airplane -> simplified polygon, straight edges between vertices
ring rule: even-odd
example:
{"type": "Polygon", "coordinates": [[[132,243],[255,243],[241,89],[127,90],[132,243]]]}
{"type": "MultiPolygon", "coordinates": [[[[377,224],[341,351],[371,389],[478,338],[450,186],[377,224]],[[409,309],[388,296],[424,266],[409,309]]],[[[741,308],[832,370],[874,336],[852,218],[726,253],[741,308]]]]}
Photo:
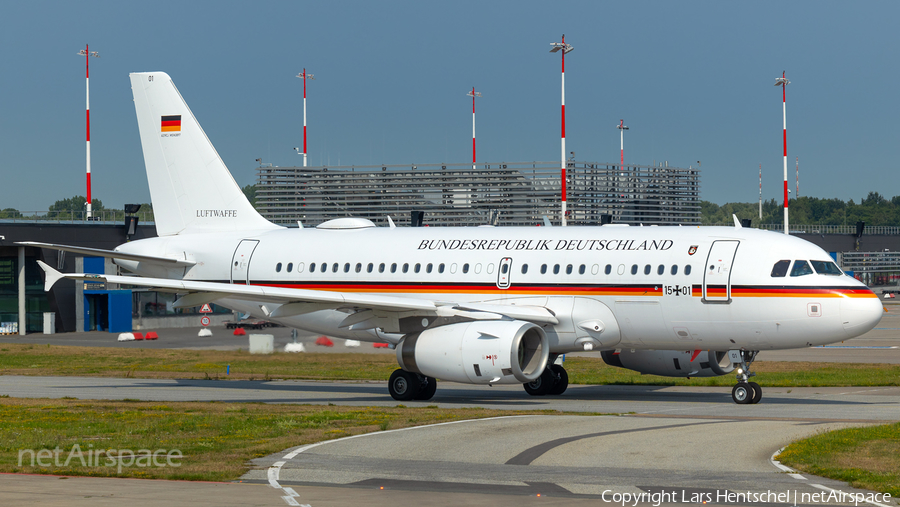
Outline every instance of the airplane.
{"type": "Polygon", "coordinates": [[[130,73],[130,77],[158,237],[128,242],[111,251],[31,242],[23,244],[111,258],[119,267],[140,276],[64,274],[43,263],[46,291],[61,278],[139,286],[181,294],[174,307],[185,308],[211,303],[287,326],[341,338],[389,344],[395,348],[399,368],[391,374],[387,387],[394,400],[428,400],[436,393],[436,379],[482,385],[520,383],[531,396],[563,394],[569,378],[561,362],[564,354],[595,350],[607,364],[644,373],[686,378],[737,374],[731,397],[738,404],[759,403],[763,393],[749,369],[759,351],[818,346],[850,339],[875,328],[884,310],[878,297],[860,282],[844,274],[823,249],[793,236],[742,227],[735,217],[735,227],[673,227],[611,225],[576,227],[394,227],[377,227],[368,219],[349,217],[330,220],[313,227],[288,228],[268,222],[251,206],[174,84],[164,72],[130,73]]]}

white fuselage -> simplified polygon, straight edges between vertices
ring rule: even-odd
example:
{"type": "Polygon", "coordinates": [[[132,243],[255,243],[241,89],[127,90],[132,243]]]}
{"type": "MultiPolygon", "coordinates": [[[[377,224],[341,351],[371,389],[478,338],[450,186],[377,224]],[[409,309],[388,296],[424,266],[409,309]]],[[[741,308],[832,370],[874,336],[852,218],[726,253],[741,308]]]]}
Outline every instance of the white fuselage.
{"type": "MultiPolygon", "coordinates": [[[[545,326],[554,354],[583,349],[587,339],[592,349],[745,350],[785,349],[839,342],[866,332],[880,320],[883,305],[862,283],[842,274],[772,277],[773,266],[780,260],[833,261],[821,248],[798,238],[747,228],[713,227],[600,227],[353,228],[347,229],[277,229],[260,232],[214,232],[177,235],[137,241],[120,246],[118,251],[179,258],[197,263],[188,268],[169,269],[130,261],[115,261],[124,268],[151,277],[415,297],[436,301],[485,302],[549,307],[561,322],[545,326]],[[602,330],[588,333],[580,324],[597,322],[602,330]]],[[[317,311],[275,320],[290,326],[339,337],[396,342],[403,334],[376,329],[361,331],[338,327],[347,316],[347,309],[317,311]]],[[[222,298],[216,303],[263,319],[272,312],[272,306],[222,298]]]]}

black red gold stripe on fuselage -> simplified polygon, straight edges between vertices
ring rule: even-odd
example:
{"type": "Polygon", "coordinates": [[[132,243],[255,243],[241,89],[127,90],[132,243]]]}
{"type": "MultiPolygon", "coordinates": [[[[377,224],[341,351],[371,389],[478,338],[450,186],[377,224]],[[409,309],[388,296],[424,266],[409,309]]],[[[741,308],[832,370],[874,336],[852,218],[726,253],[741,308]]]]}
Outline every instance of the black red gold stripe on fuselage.
{"type": "MultiPolygon", "coordinates": [[[[588,284],[514,284],[506,289],[500,289],[495,284],[449,283],[438,284],[432,283],[387,282],[375,283],[351,282],[297,282],[287,283],[275,281],[253,281],[251,285],[286,288],[338,292],[436,294],[510,294],[536,296],[552,295],[575,296],[645,296],[660,297],[664,295],[664,284],[646,285],[606,284],[602,285],[588,284]]],[[[809,297],[832,298],[836,297],[853,298],[878,298],[875,294],[866,288],[860,288],[833,286],[829,287],[787,286],[749,286],[735,285],[731,287],[731,298],[764,297],[809,297]]],[[[709,285],[706,290],[709,296],[726,297],[726,289],[724,285],[709,285]]],[[[696,284],[691,286],[693,297],[702,297],[702,285],[696,284]]]]}

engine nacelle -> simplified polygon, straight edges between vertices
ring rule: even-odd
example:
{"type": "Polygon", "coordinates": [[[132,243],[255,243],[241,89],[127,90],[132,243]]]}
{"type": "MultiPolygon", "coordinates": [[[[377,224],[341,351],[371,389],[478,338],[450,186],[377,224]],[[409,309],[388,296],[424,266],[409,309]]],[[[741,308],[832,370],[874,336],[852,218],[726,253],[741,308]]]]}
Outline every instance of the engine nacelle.
{"type": "Polygon", "coordinates": [[[632,351],[624,350],[617,354],[612,351],[602,351],[601,356],[607,365],[633,370],[641,373],[672,377],[711,377],[724,375],[730,373],[735,369],[729,358],[727,351],[700,351],[696,357],[691,362],[692,351],[652,350],[640,350],[632,351]]]}
{"type": "Polygon", "coordinates": [[[538,378],[547,366],[549,355],[549,342],[542,328],[532,323],[521,321],[477,321],[452,324],[424,330],[404,337],[396,347],[398,363],[402,369],[435,378],[452,381],[477,384],[500,383],[508,384],[530,382],[538,378]]]}

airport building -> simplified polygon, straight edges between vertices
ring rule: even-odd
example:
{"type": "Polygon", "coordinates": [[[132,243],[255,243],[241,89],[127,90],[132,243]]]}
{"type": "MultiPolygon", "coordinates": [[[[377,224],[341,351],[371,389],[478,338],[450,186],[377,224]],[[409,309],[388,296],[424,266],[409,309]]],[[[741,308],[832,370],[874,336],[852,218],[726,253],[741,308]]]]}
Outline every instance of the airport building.
{"type": "MultiPolygon", "coordinates": [[[[475,226],[489,224],[508,226],[531,226],[543,224],[546,216],[554,225],[559,225],[562,188],[560,162],[503,163],[433,164],[322,167],[258,167],[256,206],[265,218],[275,223],[316,225],[330,219],[351,216],[367,218],[380,225],[385,224],[388,214],[399,225],[409,224],[411,210],[424,211],[423,224],[437,226],[475,226]]],[[[667,166],[616,165],[570,161],[566,170],[567,225],[597,225],[608,222],[637,225],[700,225],[700,170],[695,168],[677,168],[667,166]]]]}

